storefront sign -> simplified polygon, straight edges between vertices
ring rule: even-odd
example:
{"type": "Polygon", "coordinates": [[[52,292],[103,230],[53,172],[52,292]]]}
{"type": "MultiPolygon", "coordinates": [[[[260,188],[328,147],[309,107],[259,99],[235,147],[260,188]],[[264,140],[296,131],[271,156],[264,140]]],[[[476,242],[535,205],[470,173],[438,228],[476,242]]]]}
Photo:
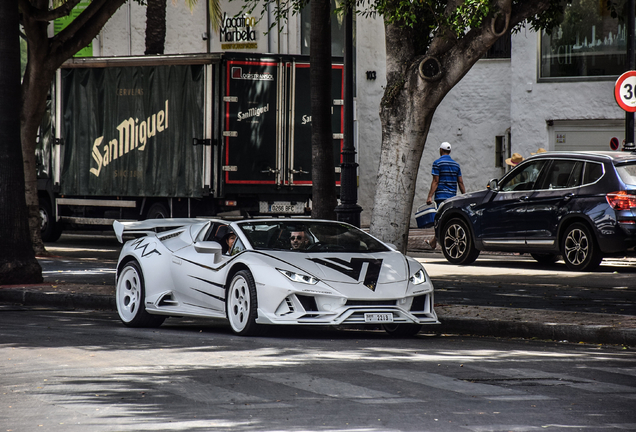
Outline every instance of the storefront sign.
{"type": "Polygon", "coordinates": [[[222,49],[225,50],[250,49],[255,49],[259,46],[256,41],[256,32],[255,28],[257,21],[255,17],[245,16],[229,16],[225,11],[219,35],[222,49]]]}

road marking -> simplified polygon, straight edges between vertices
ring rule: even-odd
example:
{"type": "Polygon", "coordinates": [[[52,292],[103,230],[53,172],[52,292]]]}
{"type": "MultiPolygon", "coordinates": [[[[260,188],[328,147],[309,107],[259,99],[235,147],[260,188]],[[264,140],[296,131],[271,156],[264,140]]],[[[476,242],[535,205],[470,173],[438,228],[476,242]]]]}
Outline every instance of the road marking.
{"type": "Polygon", "coordinates": [[[250,376],[260,379],[296,388],[302,390],[327,396],[336,398],[355,399],[377,399],[388,400],[399,399],[396,395],[332,379],[307,374],[290,372],[288,373],[262,373],[250,374],[250,376]]]}

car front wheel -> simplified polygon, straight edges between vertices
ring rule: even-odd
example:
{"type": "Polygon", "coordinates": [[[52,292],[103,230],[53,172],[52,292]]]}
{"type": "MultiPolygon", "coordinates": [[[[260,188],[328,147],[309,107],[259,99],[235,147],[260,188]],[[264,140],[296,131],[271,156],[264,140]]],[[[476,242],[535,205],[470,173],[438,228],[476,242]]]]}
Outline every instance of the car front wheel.
{"type": "Polygon", "coordinates": [[[476,249],[468,227],[464,220],[457,218],[453,218],[444,227],[442,231],[442,237],[440,240],[442,251],[446,259],[453,264],[466,265],[473,263],[479,255],[480,251],[476,249]]]}
{"type": "Polygon", "coordinates": [[[227,291],[226,302],[226,311],[229,322],[233,332],[238,335],[245,336],[256,335],[262,333],[262,326],[256,325],[257,309],[257,297],[254,279],[251,273],[246,270],[241,270],[234,275],[227,291]]]}
{"type": "Polygon", "coordinates": [[[574,223],[568,227],[562,239],[561,244],[562,255],[566,265],[569,269],[577,271],[590,271],[599,266],[602,260],[602,255],[589,228],[585,225],[580,223],[574,223]]]}
{"type": "Polygon", "coordinates": [[[134,260],[126,264],[118,278],[116,289],[116,303],[119,316],[122,322],[129,327],[158,327],[164,322],[166,317],[159,315],[152,315],[147,312],[145,306],[145,288],[143,275],[139,266],[134,260]]]}

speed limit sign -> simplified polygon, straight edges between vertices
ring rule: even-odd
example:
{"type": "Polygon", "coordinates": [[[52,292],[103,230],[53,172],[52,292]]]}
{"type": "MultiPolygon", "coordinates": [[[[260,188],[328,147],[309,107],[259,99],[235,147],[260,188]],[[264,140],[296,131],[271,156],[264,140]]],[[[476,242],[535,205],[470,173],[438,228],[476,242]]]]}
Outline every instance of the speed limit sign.
{"type": "Polygon", "coordinates": [[[627,112],[636,112],[636,71],[628,71],[621,75],[616,82],[614,90],[615,99],[620,107],[627,112]]]}

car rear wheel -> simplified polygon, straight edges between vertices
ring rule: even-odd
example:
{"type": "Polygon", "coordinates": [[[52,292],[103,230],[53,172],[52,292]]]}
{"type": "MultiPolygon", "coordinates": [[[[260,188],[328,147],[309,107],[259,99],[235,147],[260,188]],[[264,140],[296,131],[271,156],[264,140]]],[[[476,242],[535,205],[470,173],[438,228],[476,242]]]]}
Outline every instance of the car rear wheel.
{"type": "Polygon", "coordinates": [[[397,338],[406,337],[412,337],[419,333],[423,325],[417,324],[383,324],[383,329],[390,335],[397,338]]]}
{"type": "Polygon", "coordinates": [[[444,227],[442,231],[442,237],[440,243],[443,253],[446,259],[453,264],[466,265],[473,263],[479,255],[480,251],[476,249],[469,229],[465,221],[458,218],[453,218],[444,227]]]}
{"type": "Polygon", "coordinates": [[[589,228],[585,225],[581,223],[574,223],[567,228],[561,242],[562,255],[566,265],[569,269],[577,271],[589,271],[598,267],[602,260],[602,255],[589,228]]]}
{"type": "Polygon", "coordinates": [[[256,335],[262,333],[262,326],[256,325],[257,309],[257,297],[254,279],[251,273],[247,270],[241,270],[234,275],[227,292],[226,301],[226,311],[229,322],[233,332],[238,335],[245,336],[256,335]]]}
{"type": "Polygon", "coordinates": [[[158,327],[165,321],[166,317],[159,315],[153,315],[148,313],[145,308],[145,288],[143,275],[138,264],[134,260],[125,265],[117,280],[116,293],[116,303],[119,316],[122,322],[129,327],[158,327]]]}
{"type": "Polygon", "coordinates": [[[546,265],[552,264],[556,262],[559,258],[559,254],[552,254],[548,253],[544,254],[538,254],[534,253],[530,255],[534,258],[538,263],[546,265]]]}

